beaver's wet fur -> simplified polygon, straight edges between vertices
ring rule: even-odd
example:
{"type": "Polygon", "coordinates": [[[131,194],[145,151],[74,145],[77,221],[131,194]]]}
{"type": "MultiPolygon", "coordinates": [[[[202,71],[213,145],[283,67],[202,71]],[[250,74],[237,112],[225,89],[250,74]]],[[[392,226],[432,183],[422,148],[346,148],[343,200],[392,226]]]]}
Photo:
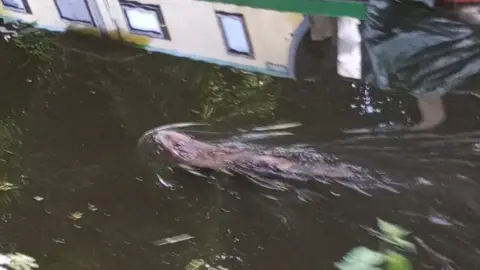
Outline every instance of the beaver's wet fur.
{"type": "Polygon", "coordinates": [[[285,158],[255,153],[249,150],[241,149],[237,149],[232,147],[218,146],[197,140],[185,134],[174,131],[159,131],[154,135],[154,139],[157,144],[171,155],[178,163],[199,168],[228,171],[250,171],[260,173],[266,173],[278,175],[294,175],[321,176],[335,178],[349,178],[355,176],[354,172],[345,166],[338,166],[326,164],[315,164],[308,166],[289,160],[285,158]]]}

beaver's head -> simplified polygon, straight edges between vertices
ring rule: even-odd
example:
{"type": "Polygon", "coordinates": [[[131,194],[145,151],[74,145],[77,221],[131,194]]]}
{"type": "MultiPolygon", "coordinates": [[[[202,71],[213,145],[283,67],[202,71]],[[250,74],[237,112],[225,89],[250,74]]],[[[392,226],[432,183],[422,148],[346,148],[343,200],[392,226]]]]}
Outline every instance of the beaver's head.
{"type": "Polygon", "coordinates": [[[188,145],[192,144],[193,138],[183,134],[173,131],[161,131],[154,134],[154,139],[159,145],[162,149],[166,151],[173,156],[177,158],[181,158],[185,155],[186,149],[188,145]]]}
{"type": "Polygon", "coordinates": [[[203,152],[212,150],[214,146],[197,140],[187,135],[178,132],[165,130],[157,132],[154,136],[154,140],[158,143],[160,147],[166,151],[175,158],[187,161],[191,160],[196,158],[198,154],[203,152]]]}

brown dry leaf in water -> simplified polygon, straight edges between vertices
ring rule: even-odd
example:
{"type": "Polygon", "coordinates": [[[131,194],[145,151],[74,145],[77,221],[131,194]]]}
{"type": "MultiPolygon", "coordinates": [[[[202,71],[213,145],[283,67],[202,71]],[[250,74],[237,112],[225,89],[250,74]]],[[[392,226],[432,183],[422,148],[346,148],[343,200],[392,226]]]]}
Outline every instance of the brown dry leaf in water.
{"type": "Polygon", "coordinates": [[[180,235],[169,237],[159,240],[153,242],[153,244],[157,246],[161,246],[167,244],[171,244],[179,242],[188,240],[194,238],[194,237],[187,234],[180,234],[180,235]]]}
{"type": "Polygon", "coordinates": [[[93,212],[98,210],[98,208],[94,205],[90,203],[88,203],[88,209],[93,212]]]}
{"type": "Polygon", "coordinates": [[[57,244],[65,244],[66,242],[66,240],[62,238],[53,238],[52,241],[57,244]]]}

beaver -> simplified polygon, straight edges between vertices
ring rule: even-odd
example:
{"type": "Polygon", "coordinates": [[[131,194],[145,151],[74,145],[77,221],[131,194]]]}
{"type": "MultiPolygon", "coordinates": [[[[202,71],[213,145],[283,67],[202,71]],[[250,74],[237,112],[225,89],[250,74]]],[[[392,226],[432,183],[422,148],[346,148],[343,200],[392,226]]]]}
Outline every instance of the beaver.
{"type": "Polygon", "coordinates": [[[259,154],[250,150],[210,144],[193,138],[185,134],[169,130],[163,130],[155,133],[153,137],[156,143],[173,157],[178,163],[199,168],[213,169],[218,171],[235,172],[243,174],[257,173],[263,176],[268,175],[276,177],[281,176],[285,177],[300,176],[295,179],[301,179],[321,177],[340,178],[350,178],[355,176],[354,171],[346,165],[316,164],[312,164],[308,166],[283,157],[279,157],[265,154],[259,154]]]}

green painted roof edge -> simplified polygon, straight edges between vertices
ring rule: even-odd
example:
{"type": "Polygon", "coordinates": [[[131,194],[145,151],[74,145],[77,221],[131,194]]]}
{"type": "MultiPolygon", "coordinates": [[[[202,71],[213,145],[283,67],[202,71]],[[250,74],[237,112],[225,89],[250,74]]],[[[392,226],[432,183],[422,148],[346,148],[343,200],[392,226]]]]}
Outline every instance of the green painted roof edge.
{"type": "Polygon", "coordinates": [[[354,1],[317,0],[196,0],[198,1],[215,2],[219,3],[232,4],[240,6],[248,6],[254,8],[258,8],[274,10],[285,12],[294,12],[311,15],[324,15],[338,17],[352,17],[360,19],[365,19],[366,8],[364,2],[354,1]]]}

